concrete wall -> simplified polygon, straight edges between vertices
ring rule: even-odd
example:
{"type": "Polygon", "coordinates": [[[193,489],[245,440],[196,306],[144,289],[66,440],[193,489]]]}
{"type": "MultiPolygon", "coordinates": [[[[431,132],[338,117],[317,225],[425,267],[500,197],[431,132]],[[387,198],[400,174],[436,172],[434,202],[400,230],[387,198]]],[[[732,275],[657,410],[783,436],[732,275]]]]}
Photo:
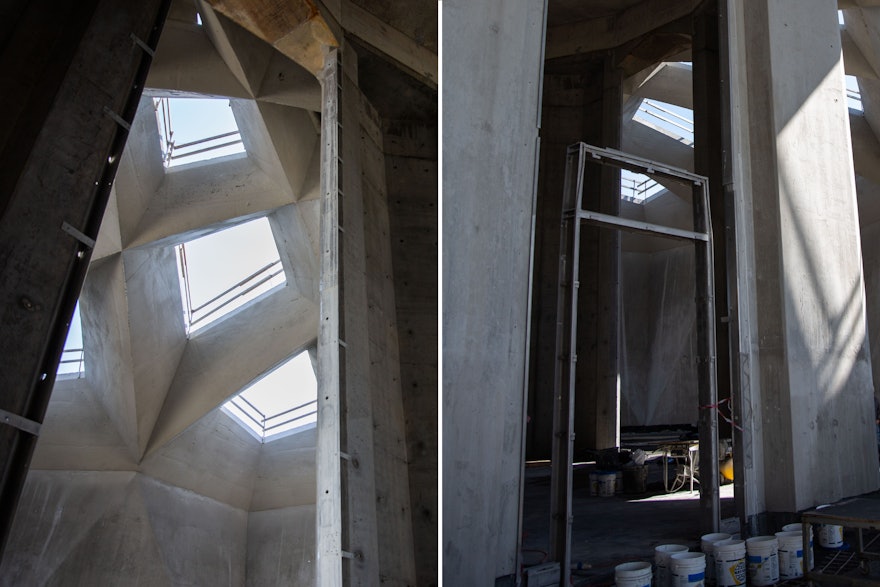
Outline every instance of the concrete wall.
{"type": "Polygon", "coordinates": [[[247,576],[245,586],[250,587],[274,587],[282,585],[301,586],[315,585],[315,519],[316,511],[314,505],[304,505],[251,513],[248,518],[247,531],[247,576]]]}
{"type": "Polygon", "coordinates": [[[422,123],[385,122],[383,126],[391,251],[394,274],[395,317],[400,356],[400,381],[405,421],[413,543],[418,585],[429,586],[437,583],[438,499],[438,368],[437,361],[438,339],[437,317],[438,309],[437,253],[438,239],[437,212],[437,128],[422,123]]]}
{"type": "Polygon", "coordinates": [[[866,312],[868,325],[869,345],[871,353],[871,362],[874,379],[873,391],[876,395],[880,389],[880,382],[878,378],[880,374],[880,223],[874,223],[862,227],[861,233],[866,300],[866,312]]]}
{"type": "Polygon", "coordinates": [[[696,330],[694,247],[686,246],[650,254],[628,252],[622,256],[622,327],[624,331],[621,362],[621,425],[697,424],[698,404],[696,366],[696,330]]]}
{"type": "Polygon", "coordinates": [[[0,567],[0,586],[78,585],[245,585],[247,512],[132,472],[68,472],[31,471],[12,530],[9,546],[0,567]]]}
{"type": "Polygon", "coordinates": [[[494,0],[478,3],[455,0],[444,3],[444,22],[456,24],[444,30],[444,112],[456,114],[444,117],[443,220],[443,417],[444,577],[448,585],[491,585],[495,578],[516,573],[523,444],[525,373],[528,338],[530,245],[537,158],[544,4],[538,1],[514,3],[494,0]]]}
{"type": "Polygon", "coordinates": [[[848,115],[846,103],[836,3],[825,0],[757,2],[746,9],[737,2],[729,5],[732,34],[732,104],[734,129],[735,175],[741,188],[737,193],[737,226],[754,228],[751,236],[744,232],[739,243],[740,341],[745,352],[738,367],[749,387],[741,391],[749,417],[744,423],[750,442],[746,448],[746,485],[758,488],[746,502],[748,515],[766,511],[793,511],[878,488],[872,401],[873,384],[866,329],[865,306],[848,115]]]}

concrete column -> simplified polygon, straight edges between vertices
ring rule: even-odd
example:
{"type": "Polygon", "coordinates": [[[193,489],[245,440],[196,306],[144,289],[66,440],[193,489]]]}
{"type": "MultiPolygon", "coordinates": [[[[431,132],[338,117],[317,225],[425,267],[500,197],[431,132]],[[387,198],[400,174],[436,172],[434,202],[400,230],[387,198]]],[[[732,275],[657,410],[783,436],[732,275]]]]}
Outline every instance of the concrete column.
{"type": "Polygon", "coordinates": [[[757,488],[747,496],[746,513],[751,519],[762,512],[791,512],[879,487],[872,398],[873,388],[865,323],[865,301],[848,117],[836,3],[832,0],[770,0],[747,2],[729,1],[732,117],[734,124],[738,268],[740,355],[739,371],[742,377],[745,482],[757,488]]]}
{"type": "Polygon", "coordinates": [[[443,117],[443,462],[443,566],[446,585],[491,585],[496,577],[513,577],[518,570],[519,517],[523,469],[524,392],[528,337],[531,235],[536,174],[545,3],[539,0],[525,2],[452,0],[443,3],[443,18],[451,24],[444,32],[444,112],[456,114],[443,117]]]}
{"type": "MultiPolygon", "coordinates": [[[[581,252],[580,292],[578,300],[578,358],[575,381],[575,456],[588,450],[613,448],[619,445],[619,397],[620,253],[620,231],[586,226],[581,229],[581,252]]],[[[595,74],[602,92],[585,104],[585,114],[592,132],[581,139],[601,147],[619,148],[621,133],[621,71],[615,67],[613,56],[609,54],[599,61],[595,74]]],[[[584,194],[584,208],[616,216],[620,209],[620,170],[607,166],[588,166],[584,194]]]]}
{"type": "MultiPolygon", "coordinates": [[[[552,438],[554,369],[556,364],[556,314],[560,237],[560,220],[566,149],[572,143],[583,140],[596,145],[617,148],[620,144],[621,94],[620,75],[610,54],[578,58],[574,61],[547,64],[544,78],[542,146],[536,227],[535,290],[533,301],[532,367],[530,373],[528,459],[549,458],[552,438]]],[[[578,330],[579,335],[576,411],[576,451],[617,446],[618,416],[618,356],[620,281],[620,235],[616,231],[583,227],[582,238],[578,330]]],[[[584,207],[612,214],[619,212],[620,193],[619,172],[611,167],[589,166],[584,207]]]]}

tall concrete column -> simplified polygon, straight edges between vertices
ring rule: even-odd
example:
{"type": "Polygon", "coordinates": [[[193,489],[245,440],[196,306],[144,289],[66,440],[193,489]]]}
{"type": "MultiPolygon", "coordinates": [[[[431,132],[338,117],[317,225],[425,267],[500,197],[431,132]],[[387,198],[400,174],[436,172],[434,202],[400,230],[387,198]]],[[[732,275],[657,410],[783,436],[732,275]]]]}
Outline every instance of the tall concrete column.
{"type": "MultiPolygon", "coordinates": [[[[528,456],[537,459],[549,457],[553,431],[553,376],[556,363],[556,313],[560,243],[560,220],[566,148],[574,142],[583,141],[599,146],[616,148],[620,147],[621,115],[621,74],[612,55],[608,53],[558,60],[548,63],[545,69],[542,110],[542,146],[536,226],[535,289],[532,308],[533,316],[532,364],[530,376],[528,456]]],[[[579,342],[576,390],[576,450],[616,447],[619,424],[618,354],[620,291],[620,233],[612,230],[584,227],[582,235],[578,331],[579,342]]],[[[610,214],[618,214],[620,199],[619,170],[603,166],[590,166],[587,170],[587,186],[584,196],[585,207],[610,214]]]]}
{"type": "Polygon", "coordinates": [[[790,512],[876,489],[879,484],[872,398],[873,388],[866,332],[864,289],[848,116],[836,2],[832,0],[729,1],[730,69],[736,191],[738,326],[741,351],[737,368],[741,378],[744,476],[747,485],[746,514],[752,521],[763,512],[790,512]]]}
{"type": "MultiPolygon", "coordinates": [[[[575,455],[587,450],[612,448],[619,445],[619,354],[618,350],[620,315],[620,231],[595,227],[583,227],[581,234],[581,274],[578,307],[578,358],[575,381],[575,455]]],[[[594,132],[582,139],[602,147],[619,148],[621,133],[621,71],[615,67],[613,56],[609,55],[599,62],[597,77],[600,81],[601,94],[585,105],[588,124],[594,132]]],[[[616,216],[620,209],[620,170],[606,166],[590,166],[587,171],[584,208],[616,216]]]]}

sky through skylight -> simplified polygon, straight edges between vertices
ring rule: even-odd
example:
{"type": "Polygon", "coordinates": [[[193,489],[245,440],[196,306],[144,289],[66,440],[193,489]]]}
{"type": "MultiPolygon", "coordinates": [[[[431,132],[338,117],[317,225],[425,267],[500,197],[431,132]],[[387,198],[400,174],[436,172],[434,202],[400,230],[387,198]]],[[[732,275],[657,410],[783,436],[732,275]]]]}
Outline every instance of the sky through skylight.
{"type": "Polygon", "coordinates": [[[301,352],[242,392],[223,406],[226,412],[257,436],[265,441],[296,429],[316,422],[317,382],[308,352],[301,352]],[[287,413],[283,413],[293,408],[299,408],[287,413]],[[243,403],[242,398],[248,401],[243,403]]]}
{"type": "Polygon", "coordinates": [[[190,327],[192,331],[208,324],[273,288],[286,282],[279,255],[268,220],[264,217],[248,222],[182,244],[186,264],[184,268],[179,247],[178,256],[180,275],[187,275],[180,283],[185,315],[190,315],[189,308],[193,322],[190,327]],[[217,310],[204,318],[200,316],[215,309],[217,310]],[[229,292],[219,299],[212,301],[225,292],[229,292]],[[189,292],[189,300],[185,299],[187,288],[189,292]],[[204,312],[198,311],[204,305],[204,312]]]}
{"type": "Polygon", "coordinates": [[[166,158],[166,166],[171,167],[245,152],[234,116],[228,99],[202,98],[154,98],[154,102],[163,154],[166,158]],[[212,137],[219,137],[209,141],[199,142],[212,137]],[[173,143],[173,148],[169,156],[169,146],[173,143]]]}
{"type": "Polygon", "coordinates": [[[80,309],[77,302],[65,343],[62,357],[57,371],[57,375],[74,375],[84,372],[83,349],[83,342],[80,309]]]}

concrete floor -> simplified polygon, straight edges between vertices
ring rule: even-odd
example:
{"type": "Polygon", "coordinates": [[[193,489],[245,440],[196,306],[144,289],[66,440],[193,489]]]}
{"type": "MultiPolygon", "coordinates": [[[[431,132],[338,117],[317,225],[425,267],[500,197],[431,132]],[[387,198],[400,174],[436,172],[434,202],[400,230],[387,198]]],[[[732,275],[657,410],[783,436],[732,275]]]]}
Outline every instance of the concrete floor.
{"type": "MultiPolygon", "coordinates": [[[[700,531],[699,510],[699,493],[686,491],[667,494],[662,487],[662,468],[659,461],[649,461],[648,492],[643,494],[608,497],[590,497],[587,481],[587,468],[576,472],[573,496],[574,525],[572,535],[572,565],[580,563],[591,568],[573,573],[574,585],[609,585],[613,583],[614,565],[634,560],[653,561],[653,548],[659,544],[676,543],[687,545],[692,550],[699,550],[700,531]]],[[[525,491],[523,531],[523,558],[525,566],[540,563],[549,549],[550,488],[550,466],[527,468],[525,491]]],[[[733,484],[721,486],[721,518],[734,518],[733,484]]]]}

